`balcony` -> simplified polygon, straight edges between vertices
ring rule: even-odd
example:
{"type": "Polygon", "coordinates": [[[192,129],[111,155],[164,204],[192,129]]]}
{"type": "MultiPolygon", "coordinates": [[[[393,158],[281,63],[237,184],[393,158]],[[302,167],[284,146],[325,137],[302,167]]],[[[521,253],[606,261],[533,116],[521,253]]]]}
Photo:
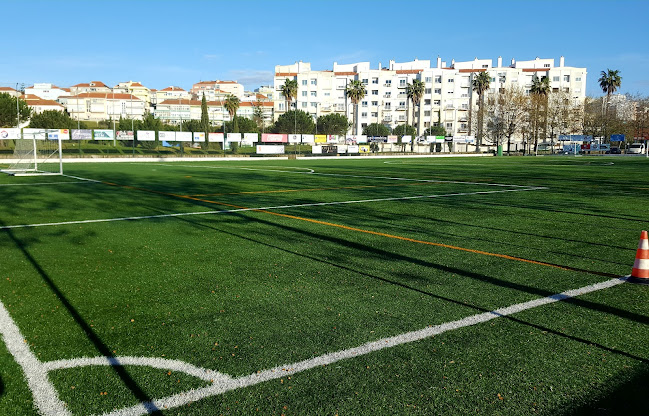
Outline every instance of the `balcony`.
{"type": "Polygon", "coordinates": [[[389,122],[392,121],[392,116],[390,115],[384,115],[383,117],[383,121],[385,122],[389,122]]]}
{"type": "Polygon", "coordinates": [[[385,98],[391,98],[391,94],[390,93],[386,93],[382,96],[385,98]]]}
{"type": "Polygon", "coordinates": [[[451,104],[446,104],[448,105],[445,105],[444,109],[447,110],[452,110],[456,109],[455,105],[451,104]]]}
{"type": "Polygon", "coordinates": [[[392,84],[390,83],[386,83],[382,85],[385,87],[389,87],[388,88],[392,86],[392,84]]]}
{"type": "Polygon", "coordinates": [[[404,111],[406,110],[406,106],[399,106],[395,108],[397,109],[395,110],[400,111],[404,111]]]}
{"type": "Polygon", "coordinates": [[[392,111],[392,107],[389,105],[387,105],[383,107],[383,110],[386,111],[392,111]]]}

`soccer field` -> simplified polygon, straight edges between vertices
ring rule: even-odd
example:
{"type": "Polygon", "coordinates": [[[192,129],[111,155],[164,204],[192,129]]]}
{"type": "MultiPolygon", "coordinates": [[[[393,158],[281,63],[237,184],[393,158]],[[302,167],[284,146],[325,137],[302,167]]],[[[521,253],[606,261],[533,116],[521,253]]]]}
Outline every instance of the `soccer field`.
{"type": "Polygon", "coordinates": [[[139,415],[151,413],[169,415],[353,415],[442,414],[545,415],[646,414],[649,404],[644,396],[649,376],[649,286],[628,283],[619,278],[631,272],[641,231],[649,228],[649,160],[639,157],[554,157],[379,158],[112,163],[65,164],[65,176],[25,177],[0,176],[0,336],[0,415],[139,415]]]}

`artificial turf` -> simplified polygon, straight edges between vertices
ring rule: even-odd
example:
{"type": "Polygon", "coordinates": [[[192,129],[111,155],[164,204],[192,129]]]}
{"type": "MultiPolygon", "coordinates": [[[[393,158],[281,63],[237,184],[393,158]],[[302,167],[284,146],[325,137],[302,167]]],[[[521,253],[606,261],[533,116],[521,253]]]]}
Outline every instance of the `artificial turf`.
{"type": "MultiPolygon", "coordinates": [[[[35,355],[42,362],[83,357],[112,356],[155,357],[178,360],[236,377],[354,347],[365,343],[600,282],[630,273],[640,230],[649,228],[649,160],[639,157],[563,157],[347,159],[149,163],[66,164],[64,177],[0,177],[0,248],[0,298],[35,355]],[[207,211],[229,211],[199,215],[163,216],[207,211]],[[13,225],[63,223],[56,225],[6,228],[13,225]],[[132,219],[106,222],[80,222],[118,218],[132,219]]],[[[160,411],[168,415],[263,414],[499,414],[643,414],[649,407],[639,398],[649,373],[649,287],[626,283],[604,290],[287,376],[160,411]]],[[[179,372],[135,366],[109,367],[92,366],[50,371],[49,380],[73,414],[103,413],[203,386],[207,383],[179,372]]],[[[38,414],[21,368],[0,342],[0,415],[38,414]]]]}

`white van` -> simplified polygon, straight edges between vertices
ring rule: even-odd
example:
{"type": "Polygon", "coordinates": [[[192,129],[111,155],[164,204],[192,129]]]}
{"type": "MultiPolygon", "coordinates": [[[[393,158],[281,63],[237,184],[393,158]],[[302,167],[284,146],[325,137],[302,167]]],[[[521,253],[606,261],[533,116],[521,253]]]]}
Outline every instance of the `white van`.
{"type": "Polygon", "coordinates": [[[645,152],[645,144],[641,143],[634,143],[629,146],[627,153],[632,154],[644,154],[645,152]]]}

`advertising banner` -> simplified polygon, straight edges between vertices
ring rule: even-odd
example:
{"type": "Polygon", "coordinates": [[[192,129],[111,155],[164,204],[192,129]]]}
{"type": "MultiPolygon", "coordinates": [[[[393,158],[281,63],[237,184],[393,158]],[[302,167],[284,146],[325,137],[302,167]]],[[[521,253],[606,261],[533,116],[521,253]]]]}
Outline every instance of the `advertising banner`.
{"type": "Polygon", "coordinates": [[[411,143],[412,141],[412,136],[410,135],[403,135],[401,139],[401,143],[411,143]]]}
{"type": "Polygon", "coordinates": [[[103,140],[113,140],[115,136],[113,130],[97,129],[93,131],[93,139],[98,141],[103,140]]]}
{"type": "Polygon", "coordinates": [[[230,142],[241,142],[242,136],[242,134],[240,133],[227,133],[227,141],[230,142]]]}
{"type": "Polygon", "coordinates": [[[327,143],[327,136],[325,135],[315,135],[314,139],[314,143],[327,143]]]}
{"type": "Polygon", "coordinates": [[[368,145],[363,144],[358,146],[358,153],[363,154],[370,153],[371,151],[370,146],[368,145]]]}
{"type": "Polygon", "coordinates": [[[192,136],[192,132],[176,132],[176,142],[192,142],[193,137],[192,136]]]}
{"type": "Polygon", "coordinates": [[[211,142],[221,142],[221,144],[224,140],[224,134],[222,133],[209,133],[208,137],[208,141],[211,142]]]}
{"type": "Polygon", "coordinates": [[[45,140],[45,139],[47,135],[47,131],[44,129],[30,128],[26,128],[24,129],[23,130],[23,137],[24,139],[35,140],[33,139],[40,140],[45,140]]]}
{"type": "Polygon", "coordinates": [[[258,133],[244,133],[243,138],[244,141],[249,142],[257,142],[259,141],[259,137],[258,133]]]}
{"type": "Polygon", "coordinates": [[[205,132],[193,132],[193,142],[205,142],[205,132]]]}
{"type": "Polygon", "coordinates": [[[359,145],[348,145],[347,148],[347,153],[359,153],[359,145]]]}
{"type": "Polygon", "coordinates": [[[20,129],[18,128],[0,128],[0,140],[15,140],[20,139],[20,129]]]}
{"type": "Polygon", "coordinates": [[[312,154],[322,154],[322,146],[320,145],[316,145],[312,146],[312,154]]]}
{"type": "Polygon", "coordinates": [[[152,131],[140,130],[138,131],[137,132],[137,140],[142,141],[155,141],[155,131],[152,131]]]}
{"type": "Polygon", "coordinates": [[[327,143],[332,144],[337,144],[339,141],[337,136],[333,135],[328,135],[327,138],[327,143]]]}
{"type": "Polygon", "coordinates": [[[332,145],[324,145],[326,146],[322,146],[322,154],[337,154],[338,152],[338,146],[332,145]]]}
{"type": "Polygon", "coordinates": [[[262,142],[271,143],[287,143],[288,141],[288,136],[285,134],[262,134],[262,142]]]}
{"type": "Polygon", "coordinates": [[[159,139],[162,143],[162,141],[171,142],[176,141],[176,132],[174,131],[159,131],[158,133],[159,139]]]}
{"type": "MultiPolygon", "coordinates": [[[[283,154],[285,153],[285,149],[284,145],[257,145],[256,148],[256,153],[259,154],[283,154]]],[[[262,142],[263,140],[263,135],[262,137],[262,142]]]]}
{"type": "Polygon", "coordinates": [[[116,132],[117,136],[117,140],[127,141],[131,141],[134,140],[134,135],[133,131],[118,131],[116,132]]]}
{"type": "Polygon", "coordinates": [[[360,135],[356,136],[356,143],[360,144],[361,143],[368,143],[368,139],[366,135],[360,135]]]}
{"type": "Polygon", "coordinates": [[[51,129],[47,130],[47,135],[49,140],[70,140],[70,136],[69,131],[68,129],[51,129]]]}
{"type": "Polygon", "coordinates": [[[289,134],[288,137],[288,143],[301,143],[301,134],[289,134]]]}
{"type": "Polygon", "coordinates": [[[73,129],[72,132],[72,140],[92,140],[92,130],[88,129],[73,129]]]}
{"type": "Polygon", "coordinates": [[[394,135],[389,135],[386,142],[389,143],[398,143],[398,136],[394,135]]]}
{"type": "Polygon", "coordinates": [[[610,138],[610,141],[613,142],[620,142],[625,140],[625,135],[623,134],[612,134],[610,138]]]}
{"type": "Polygon", "coordinates": [[[303,134],[302,137],[302,143],[315,143],[315,135],[311,134],[303,134]]]}

